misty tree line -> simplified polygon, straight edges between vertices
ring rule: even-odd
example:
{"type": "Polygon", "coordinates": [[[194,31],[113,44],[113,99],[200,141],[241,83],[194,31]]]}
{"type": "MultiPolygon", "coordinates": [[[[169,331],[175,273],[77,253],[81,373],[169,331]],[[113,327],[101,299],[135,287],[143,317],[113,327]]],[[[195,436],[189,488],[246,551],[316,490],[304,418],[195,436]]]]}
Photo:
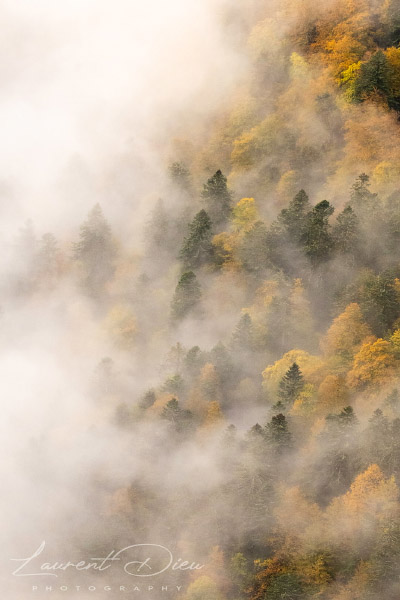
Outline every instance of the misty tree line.
{"type": "MultiPolygon", "coordinates": [[[[116,348],[135,358],[135,344],[141,352],[141,310],[159,299],[151,297],[149,283],[157,282],[171,291],[159,327],[171,340],[185,324],[212,326],[211,304],[206,294],[219,280],[230,295],[230,284],[243,286],[246,305],[237,307],[237,326],[210,350],[175,343],[168,353],[165,379],[136,398],[123,386],[112,358],[104,358],[95,372],[92,394],[95,401],[113,397],[113,423],[124,436],[134,435],[137,426],[146,422],[163,433],[163,453],[217,439],[213,468],[218,472],[218,482],[201,498],[185,487],[166,492],[153,481],[133,481],[109,519],[113,526],[151,532],[154,516],[149,507],[163,507],[163,517],[173,535],[192,535],[204,557],[217,555],[221,571],[209,571],[195,582],[192,598],[204,600],[230,598],[314,598],[337,581],[348,582],[367,564],[371,574],[368,593],[377,594],[382,581],[398,577],[400,522],[394,507],[400,473],[400,404],[397,375],[400,363],[400,304],[397,233],[400,216],[400,197],[396,192],[383,201],[370,190],[368,175],[361,175],[352,186],[347,203],[334,221],[334,209],[327,200],[313,206],[304,190],[300,190],[269,226],[261,217],[255,200],[247,197],[236,202],[221,170],[208,179],[198,200],[200,210],[191,216],[184,204],[195,195],[187,169],[176,163],[170,172],[184,199],[181,215],[158,204],[147,227],[147,244],[134,290],[128,285],[122,292],[134,315],[114,310],[116,292],[112,283],[125,256],[98,204],[89,214],[71,248],[63,252],[50,233],[37,240],[30,223],[21,231],[16,246],[20,261],[13,283],[22,298],[55,290],[64,277],[72,278],[93,303],[100,319],[112,310],[116,348]],[[346,532],[346,522],[374,507],[372,516],[363,516],[347,545],[335,538],[335,522],[346,532]],[[254,409],[265,417],[246,431],[241,431],[241,416],[254,409]],[[283,522],[290,517],[300,519],[286,532],[283,522]],[[198,506],[195,523],[191,518],[192,503],[198,506]],[[309,532],[303,525],[312,515],[309,532]],[[320,528],[328,531],[326,539],[320,536],[320,528]],[[359,497],[366,497],[366,510],[359,497]]],[[[159,460],[156,442],[153,460],[159,460]]]]}

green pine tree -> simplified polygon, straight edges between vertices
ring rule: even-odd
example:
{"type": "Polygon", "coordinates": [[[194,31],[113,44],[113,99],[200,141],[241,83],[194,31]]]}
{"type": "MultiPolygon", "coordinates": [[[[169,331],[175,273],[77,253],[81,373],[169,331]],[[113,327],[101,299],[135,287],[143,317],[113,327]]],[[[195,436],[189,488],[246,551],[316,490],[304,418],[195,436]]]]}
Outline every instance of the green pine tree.
{"type": "Polygon", "coordinates": [[[179,255],[186,267],[192,269],[200,267],[210,261],[212,257],[212,246],[211,241],[212,233],[211,228],[212,226],[210,218],[205,210],[201,210],[189,225],[189,234],[185,239],[179,255]]]}
{"type": "Polygon", "coordinates": [[[281,401],[284,405],[288,406],[292,405],[300,393],[304,386],[304,379],[300,369],[297,363],[293,363],[289,369],[280,381],[279,386],[278,395],[281,401]]]}
{"type": "Polygon", "coordinates": [[[373,93],[379,93],[387,99],[390,94],[390,80],[391,72],[390,65],[383,51],[379,50],[372,56],[368,62],[362,63],[356,79],[354,83],[354,98],[356,102],[361,102],[369,97],[373,93]]]}
{"type": "Polygon", "coordinates": [[[347,206],[338,216],[332,234],[334,246],[337,253],[344,256],[348,259],[348,263],[354,263],[358,254],[360,245],[360,240],[359,223],[358,218],[351,206],[347,206]]]}
{"type": "Polygon", "coordinates": [[[183,274],[178,282],[172,302],[171,309],[171,315],[173,320],[179,320],[184,318],[196,308],[201,298],[201,288],[193,271],[188,271],[183,274]]]}
{"type": "Polygon", "coordinates": [[[216,229],[220,230],[227,222],[230,216],[232,208],[232,196],[227,186],[227,179],[219,169],[203,186],[202,197],[206,205],[207,211],[216,229]]]}
{"type": "MultiPolygon", "coordinates": [[[[376,200],[377,194],[371,192],[369,188],[370,188],[369,176],[365,173],[361,173],[358,177],[353,185],[352,185],[350,197],[351,197],[351,202],[353,206],[356,210],[361,209],[367,209],[371,208],[374,204],[376,200]]],[[[362,215],[362,211],[358,214],[362,215]]]]}
{"type": "Polygon", "coordinates": [[[307,225],[307,216],[311,208],[308,196],[304,190],[300,190],[289,204],[288,208],[282,210],[277,220],[278,223],[285,232],[288,239],[297,243],[300,241],[307,225]]]}
{"type": "Polygon", "coordinates": [[[79,241],[73,245],[74,259],[80,264],[82,271],[82,283],[86,291],[91,295],[96,295],[101,294],[104,290],[106,283],[111,280],[114,273],[115,246],[113,241],[110,227],[103,214],[100,205],[96,204],[89,214],[87,219],[81,227],[79,241]]]}
{"type": "Polygon", "coordinates": [[[241,317],[237,326],[232,336],[232,347],[237,350],[244,351],[248,351],[253,349],[254,339],[253,327],[252,320],[249,314],[245,312],[241,317]]]}
{"type": "Polygon", "coordinates": [[[191,178],[189,169],[181,162],[175,162],[170,165],[168,169],[169,173],[169,177],[175,186],[183,191],[188,192],[191,187],[191,178]]]}
{"type": "Polygon", "coordinates": [[[266,429],[265,435],[267,443],[276,453],[280,454],[291,447],[291,434],[288,427],[288,423],[286,417],[280,413],[280,414],[273,416],[270,422],[266,426],[265,431],[266,429]]]}
{"type": "Polygon", "coordinates": [[[329,217],[334,213],[334,208],[330,205],[328,201],[324,200],[316,205],[308,215],[307,222],[303,236],[304,250],[306,255],[310,260],[312,265],[315,267],[330,258],[333,245],[333,240],[330,230],[329,217]]]}
{"type": "Polygon", "coordinates": [[[245,269],[251,273],[259,275],[268,268],[269,264],[268,245],[268,230],[262,221],[257,221],[248,232],[245,233],[241,247],[239,251],[239,257],[242,262],[245,269]]]}

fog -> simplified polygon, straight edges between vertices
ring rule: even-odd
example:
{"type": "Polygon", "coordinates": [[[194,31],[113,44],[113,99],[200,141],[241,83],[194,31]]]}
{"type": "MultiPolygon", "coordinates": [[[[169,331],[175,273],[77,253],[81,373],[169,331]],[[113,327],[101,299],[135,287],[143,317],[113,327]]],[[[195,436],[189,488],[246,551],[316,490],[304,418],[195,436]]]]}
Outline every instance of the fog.
{"type": "MultiPolygon", "coordinates": [[[[374,4],[354,8],[333,0],[323,11],[300,2],[250,1],[242,7],[225,0],[124,0],[18,1],[0,2],[3,33],[0,43],[0,349],[2,528],[0,589],[10,600],[37,597],[127,597],[138,585],[138,597],[178,600],[283,599],[284,586],[306,586],[293,599],[314,598],[320,584],[330,600],[347,600],[347,586],[368,561],[378,570],[374,546],[397,516],[399,406],[397,402],[400,309],[398,231],[400,208],[396,168],[400,145],[383,150],[397,119],[395,110],[375,94],[352,103],[327,66],[333,60],[329,18],[350,26],[347,11],[378,11],[374,4]],[[146,560],[149,547],[153,571],[166,560],[153,555],[154,548],[202,569],[170,570],[145,580],[124,572],[122,562],[107,570],[77,570],[74,564],[142,543],[147,546],[128,551],[130,561],[146,560]],[[73,562],[58,578],[37,573],[44,562],[73,562]],[[19,576],[18,566],[46,541],[46,547],[22,572],[35,568],[36,576],[19,576]],[[356,215],[341,228],[345,205],[356,215]],[[351,525],[355,505],[360,519],[351,525]],[[364,476],[367,499],[362,505],[364,476]]],[[[371,42],[364,53],[350,59],[370,60],[371,42]]]]}
{"type": "MultiPolygon", "coordinates": [[[[3,32],[0,48],[0,124],[1,236],[8,249],[25,220],[31,219],[38,234],[50,230],[68,244],[89,209],[98,201],[121,236],[136,236],[135,247],[140,245],[143,224],[166,176],[168,138],[181,119],[206,117],[230,90],[244,66],[219,25],[225,2],[201,2],[182,0],[141,2],[77,0],[62,4],[41,0],[0,3],[3,32]]],[[[73,538],[90,547],[91,535],[79,534],[94,502],[93,478],[98,476],[110,486],[127,485],[145,469],[162,470],[161,465],[146,463],[138,451],[150,434],[143,431],[137,444],[123,442],[109,423],[110,409],[96,406],[87,394],[94,367],[111,348],[106,335],[96,327],[89,304],[68,282],[49,298],[41,297],[27,306],[13,305],[13,295],[3,299],[1,367],[2,425],[2,548],[4,581],[9,597],[30,598],[30,587],[18,587],[19,581],[9,581],[10,559],[34,551],[43,539],[57,540],[59,553],[69,555],[73,538]]],[[[132,364],[131,395],[141,392],[144,384],[132,364]]],[[[135,542],[160,543],[146,537],[135,542]]],[[[192,468],[182,476],[189,482],[192,468]]],[[[101,511],[95,522],[101,529],[101,511]]],[[[178,474],[181,468],[172,466],[172,471],[178,474]]]]}
{"type": "Polygon", "coordinates": [[[2,2],[1,13],[4,32],[2,37],[0,71],[2,86],[0,117],[1,121],[0,168],[2,187],[2,221],[5,234],[23,219],[32,218],[38,227],[63,232],[80,221],[95,201],[100,201],[108,214],[118,220],[118,209],[128,206],[140,211],[165,171],[165,142],[180,117],[207,115],[224,96],[237,78],[242,64],[219,24],[225,2],[157,1],[142,3],[119,0],[113,4],[83,0],[61,4],[52,2],[2,2]]]}

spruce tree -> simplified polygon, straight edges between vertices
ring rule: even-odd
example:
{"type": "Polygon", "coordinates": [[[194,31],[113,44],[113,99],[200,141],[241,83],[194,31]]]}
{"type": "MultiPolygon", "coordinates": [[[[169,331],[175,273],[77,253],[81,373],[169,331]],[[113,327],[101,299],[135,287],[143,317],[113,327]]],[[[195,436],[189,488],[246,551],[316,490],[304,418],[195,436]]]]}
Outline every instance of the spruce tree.
{"type": "Polygon", "coordinates": [[[191,186],[191,181],[190,172],[188,168],[181,162],[175,162],[170,165],[168,170],[171,181],[181,190],[186,192],[190,190],[191,186]]]}
{"type": "Polygon", "coordinates": [[[361,102],[367,98],[372,94],[377,92],[384,96],[387,100],[390,93],[390,63],[382,50],[379,50],[372,56],[368,62],[362,63],[354,85],[354,97],[356,101],[361,102]]]}
{"type": "Polygon", "coordinates": [[[288,406],[292,405],[300,393],[304,386],[304,379],[300,369],[297,363],[293,363],[281,380],[279,384],[279,388],[278,395],[281,401],[284,405],[288,406]]]}
{"type": "Polygon", "coordinates": [[[394,278],[389,271],[376,275],[371,272],[366,272],[363,276],[359,289],[355,296],[355,300],[359,303],[365,319],[375,335],[380,337],[384,337],[392,327],[397,319],[400,311],[400,302],[394,278]]]}
{"type": "Polygon", "coordinates": [[[202,197],[205,202],[208,213],[216,229],[221,229],[227,222],[230,216],[232,208],[232,196],[227,186],[227,179],[219,169],[203,186],[202,197]]]}
{"type": "Polygon", "coordinates": [[[96,295],[101,294],[104,290],[105,284],[112,278],[114,271],[115,248],[110,227],[103,214],[100,205],[96,204],[89,214],[87,219],[81,227],[79,241],[73,245],[74,255],[74,259],[79,262],[82,269],[82,282],[85,290],[91,295],[96,295]]]}
{"type": "Polygon", "coordinates": [[[331,414],[326,417],[326,426],[319,436],[322,453],[314,465],[314,475],[310,475],[318,500],[323,504],[328,504],[333,497],[345,493],[348,489],[355,476],[359,472],[360,466],[359,454],[355,445],[356,431],[358,420],[352,408],[348,405],[338,414],[331,414]]]}
{"type": "Polygon", "coordinates": [[[289,204],[288,208],[282,210],[278,217],[277,222],[284,231],[291,242],[299,242],[304,233],[307,222],[307,216],[311,208],[308,196],[304,190],[300,190],[289,204]]]}
{"type": "Polygon", "coordinates": [[[268,230],[262,221],[257,221],[245,235],[239,253],[239,257],[241,260],[245,269],[251,273],[260,274],[269,266],[268,247],[268,230]]]}
{"type": "Polygon", "coordinates": [[[360,240],[359,224],[357,216],[351,206],[347,206],[338,216],[332,234],[334,245],[336,252],[347,257],[353,263],[359,250],[360,240]]]}
{"type": "Polygon", "coordinates": [[[176,432],[182,434],[189,433],[193,428],[194,424],[193,415],[190,411],[182,409],[181,408],[177,399],[173,397],[166,405],[163,409],[161,417],[169,422],[174,428],[176,432]]]}
{"type": "Polygon", "coordinates": [[[195,309],[199,302],[201,297],[201,288],[193,271],[188,271],[183,274],[178,282],[172,302],[171,311],[172,320],[178,320],[182,319],[195,309]]]}
{"type": "Polygon", "coordinates": [[[232,336],[232,347],[237,350],[242,351],[250,351],[253,347],[253,327],[252,320],[249,314],[245,312],[241,317],[237,326],[232,336]]]}
{"type": "Polygon", "coordinates": [[[314,267],[329,259],[333,245],[333,240],[330,231],[329,218],[335,210],[326,199],[316,205],[308,215],[307,223],[303,237],[304,249],[305,253],[308,257],[314,267]]]}
{"type": "MultiPolygon", "coordinates": [[[[372,193],[369,188],[370,186],[369,177],[366,173],[361,173],[357,178],[351,189],[351,194],[350,194],[352,206],[357,210],[362,208],[363,210],[372,208],[375,202],[377,197],[377,193],[372,193]]],[[[362,216],[363,212],[359,210],[359,215],[362,216]]]]}
{"type": "Polygon", "coordinates": [[[291,434],[288,427],[288,423],[286,418],[283,414],[279,414],[272,417],[271,421],[266,426],[266,432],[265,434],[267,443],[279,454],[281,454],[291,446],[291,434]]]}
{"type": "Polygon", "coordinates": [[[168,256],[176,252],[176,242],[174,229],[174,225],[171,221],[162,199],[159,198],[151,214],[150,219],[146,226],[145,239],[148,258],[157,265],[162,257],[168,256]]]}
{"type": "Polygon", "coordinates": [[[143,395],[139,402],[139,407],[144,410],[145,410],[151,407],[155,403],[156,399],[156,395],[154,390],[150,389],[143,395]]]}
{"type": "Polygon", "coordinates": [[[220,342],[210,351],[210,361],[215,367],[219,378],[223,387],[228,387],[235,384],[237,376],[237,371],[234,366],[231,355],[225,346],[220,342]]]}
{"type": "Polygon", "coordinates": [[[210,218],[205,210],[201,210],[189,225],[189,234],[184,241],[180,253],[180,257],[183,261],[186,267],[192,269],[199,267],[209,262],[212,256],[212,246],[211,241],[212,233],[211,228],[212,226],[210,218]]]}
{"type": "Polygon", "coordinates": [[[397,416],[400,414],[400,396],[399,391],[396,387],[388,395],[385,399],[384,402],[384,406],[387,407],[397,416]]]}

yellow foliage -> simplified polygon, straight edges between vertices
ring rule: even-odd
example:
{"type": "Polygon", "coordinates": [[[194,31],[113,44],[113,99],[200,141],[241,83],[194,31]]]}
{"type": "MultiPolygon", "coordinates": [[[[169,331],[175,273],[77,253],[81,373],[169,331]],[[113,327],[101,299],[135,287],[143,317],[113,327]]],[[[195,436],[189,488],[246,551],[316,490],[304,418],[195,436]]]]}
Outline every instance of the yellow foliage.
{"type": "Polygon", "coordinates": [[[391,91],[392,95],[396,97],[400,95],[400,48],[391,47],[386,50],[385,53],[391,67],[390,81],[391,85],[391,91]]]}
{"type": "Polygon", "coordinates": [[[345,137],[346,141],[344,165],[348,174],[357,176],[361,170],[372,171],[380,162],[389,161],[395,164],[400,160],[400,145],[393,138],[393,133],[398,127],[395,116],[391,113],[383,111],[380,107],[365,101],[362,106],[358,106],[356,110],[353,106],[349,111],[351,115],[345,124],[345,137]]]}
{"type": "Polygon", "coordinates": [[[279,118],[275,115],[270,115],[258,125],[247,132],[234,141],[231,157],[232,164],[235,169],[244,170],[251,168],[259,159],[266,156],[270,153],[275,151],[277,147],[284,143],[284,137],[283,124],[279,118]]]}
{"type": "Polygon", "coordinates": [[[168,403],[168,402],[174,398],[177,398],[177,396],[170,393],[164,393],[162,394],[157,396],[157,398],[155,402],[148,410],[148,414],[159,415],[161,414],[164,408],[168,403]]]}
{"type": "Polygon", "coordinates": [[[202,369],[196,384],[205,399],[209,401],[219,401],[221,393],[220,390],[220,384],[219,377],[213,364],[207,362],[202,369]]]}
{"type": "Polygon", "coordinates": [[[400,329],[396,329],[390,339],[395,356],[399,359],[400,357],[400,329]]]}
{"type": "Polygon", "coordinates": [[[374,516],[379,519],[392,515],[398,511],[398,489],[393,476],[387,480],[377,464],[371,464],[368,469],[356,477],[349,490],[344,496],[334,498],[327,510],[327,517],[336,516],[341,513],[346,520],[361,520],[365,516],[374,516]]]}
{"type": "Polygon", "coordinates": [[[376,165],[373,171],[372,178],[372,182],[376,185],[383,185],[386,190],[388,190],[388,185],[397,185],[398,178],[400,174],[400,167],[390,161],[382,161],[376,165]]]}
{"type": "Polygon", "coordinates": [[[311,557],[302,558],[294,563],[302,580],[306,585],[322,587],[323,589],[332,579],[327,567],[326,560],[323,556],[318,556],[317,558],[311,557]]]}
{"type": "Polygon", "coordinates": [[[357,476],[346,495],[342,498],[342,502],[345,508],[356,513],[364,509],[370,510],[373,504],[379,511],[383,508],[381,505],[383,500],[387,507],[397,504],[398,494],[398,489],[393,476],[386,480],[381,470],[376,464],[371,464],[366,471],[357,476]]]}
{"type": "Polygon", "coordinates": [[[317,409],[316,394],[315,387],[311,384],[306,384],[296,400],[289,414],[300,416],[306,416],[311,415],[315,413],[317,409]]]}
{"type": "Polygon", "coordinates": [[[291,74],[292,78],[296,79],[300,79],[302,80],[306,78],[309,73],[309,70],[307,62],[301,55],[296,52],[293,52],[290,57],[291,69],[291,74]]]}
{"type": "Polygon", "coordinates": [[[222,424],[224,419],[222,411],[220,405],[218,401],[213,401],[209,403],[206,417],[202,427],[207,428],[213,428],[222,424]]]}
{"type": "Polygon", "coordinates": [[[349,83],[353,81],[361,67],[361,61],[357,61],[359,62],[353,63],[348,67],[348,68],[341,72],[340,79],[340,83],[343,84],[349,83]]]}
{"type": "Polygon", "coordinates": [[[190,584],[184,597],[187,600],[222,600],[222,597],[214,580],[206,576],[202,576],[197,578],[194,582],[190,584]]]}
{"type": "Polygon", "coordinates": [[[346,365],[353,359],[354,355],[359,349],[363,341],[366,338],[371,335],[371,330],[365,322],[359,305],[355,303],[351,303],[346,308],[333,322],[322,341],[321,346],[324,353],[329,357],[335,356],[339,357],[342,364],[346,365]]]}
{"type": "Polygon", "coordinates": [[[364,386],[369,384],[376,385],[380,385],[390,380],[393,376],[395,371],[396,361],[390,342],[380,339],[373,341],[369,341],[364,344],[356,355],[354,359],[352,370],[348,373],[347,382],[349,386],[355,388],[364,386]]]}
{"type": "Polygon", "coordinates": [[[268,389],[275,392],[277,390],[279,382],[293,363],[297,363],[301,370],[305,379],[311,383],[319,383],[324,365],[323,361],[318,357],[310,354],[303,350],[291,350],[284,355],[280,360],[276,361],[273,365],[267,366],[263,373],[263,382],[265,386],[268,389]]]}
{"type": "Polygon", "coordinates": [[[349,391],[346,385],[345,378],[340,375],[328,374],[321,384],[318,390],[318,404],[317,408],[319,414],[325,415],[338,412],[346,406],[348,405],[349,395],[349,391]]]}
{"type": "MultiPolygon", "coordinates": [[[[355,39],[351,33],[346,33],[341,37],[337,37],[339,32],[335,31],[330,39],[326,43],[326,50],[328,54],[327,58],[332,69],[339,83],[342,81],[341,73],[346,70],[358,63],[365,53],[365,48],[359,41],[355,39]]],[[[347,72],[347,77],[350,75],[347,72]]]]}
{"type": "Polygon", "coordinates": [[[231,234],[223,232],[214,236],[212,242],[216,262],[225,269],[230,270],[239,270],[241,265],[240,261],[237,260],[236,255],[239,240],[236,234],[231,234]]]}
{"type": "Polygon", "coordinates": [[[258,307],[260,309],[264,309],[269,306],[276,295],[278,291],[279,286],[277,280],[265,280],[261,286],[257,289],[255,298],[255,302],[254,306],[258,307]]]}
{"type": "Polygon", "coordinates": [[[257,159],[256,130],[252,129],[251,131],[243,134],[237,139],[234,141],[231,159],[233,166],[237,169],[247,169],[252,167],[255,163],[257,159]]]}
{"type": "Polygon", "coordinates": [[[380,523],[390,521],[399,513],[398,490],[394,477],[386,479],[377,464],[371,464],[366,471],[357,476],[347,493],[342,496],[334,498],[326,510],[325,517],[327,527],[326,531],[332,542],[339,545],[343,548],[348,544],[352,547],[356,544],[364,545],[368,543],[373,543],[376,528],[380,523]]]}
{"type": "Polygon", "coordinates": [[[239,232],[245,232],[249,231],[255,222],[260,219],[259,213],[255,202],[254,198],[242,198],[236,205],[233,209],[232,214],[233,222],[235,229],[239,232]]]}

